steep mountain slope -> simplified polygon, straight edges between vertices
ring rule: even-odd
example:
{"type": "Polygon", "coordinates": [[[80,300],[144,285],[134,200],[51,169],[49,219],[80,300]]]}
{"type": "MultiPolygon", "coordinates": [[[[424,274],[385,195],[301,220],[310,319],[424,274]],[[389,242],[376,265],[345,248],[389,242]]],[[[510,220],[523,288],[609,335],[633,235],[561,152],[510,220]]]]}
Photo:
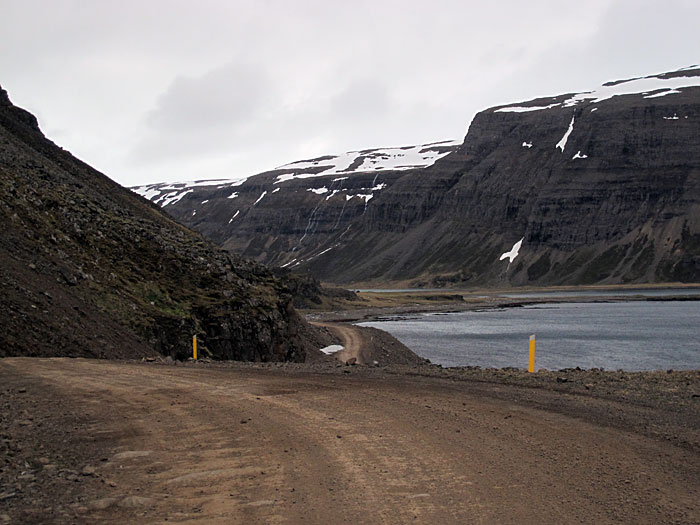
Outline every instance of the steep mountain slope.
{"type": "Polygon", "coordinates": [[[155,184],[133,188],[138,193],[162,206],[174,217],[230,250],[269,264],[296,268],[298,262],[312,260],[342,242],[350,231],[351,225],[364,215],[372,201],[404,175],[424,168],[453,151],[457,146],[456,142],[445,141],[426,145],[366,150],[296,162],[252,177],[228,181],[223,180],[168,184],[155,184]]]}
{"type": "Polygon", "coordinates": [[[117,357],[137,357],[158,352],[182,358],[190,354],[192,334],[200,336],[200,355],[221,358],[257,360],[304,360],[305,350],[304,334],[312,330],[294,313],[286,286],[263,267],[220,250],[163,214],[157,207],[116,184],[43,137],[34,116],[12,105],[5,91],[0,89],[0,215],[3,227],[0,233],[0,309],[2,313],[0,356],[19,355],[117,357]]]}
{"type": "MultiPolygon", "coordinates": [[[[321,279],[337,282],[410,282],[414,284],[494,285],[683,282],[700,282],[700,69],[696,66],[675,72],[606,84],[593,92],[563,95],[489,109],[475,116],[463,144],[428,167],[395,173],[389,184],[341,225],[327,219],[330,206],[309,194],[306,201],[279,201],[293,203],[284,215],[269,215],[264,223],[246,218],[249,207],[265,207],[264,199],[235,210],[231,205],[211,215],[202,203],[194,214],[193,204],[208,199],[197,189],[179,201],[167,204],[164,209],[232,250],[252,253],[260,260],[308,270],[321,279]],[[239,214],[229,227],[222,217],[237,210],[239,214]],[[514,258],[500,258],[522,240],[514,258]],[[324,235],[309,238],[309,232],[323,231],[324,235]],[[239,239],[250,239],[244,247],[239,239]],[[283,231],[285,243],[278,242],[283,231]]],[[[239,188],[259,196],[285,184],[267,173],[248,179],[239,188]]],[[[205,203],[224,207],[222,199],[205,203]]],[[[318,191],[333,189],[326,182],[318,191]]]]}

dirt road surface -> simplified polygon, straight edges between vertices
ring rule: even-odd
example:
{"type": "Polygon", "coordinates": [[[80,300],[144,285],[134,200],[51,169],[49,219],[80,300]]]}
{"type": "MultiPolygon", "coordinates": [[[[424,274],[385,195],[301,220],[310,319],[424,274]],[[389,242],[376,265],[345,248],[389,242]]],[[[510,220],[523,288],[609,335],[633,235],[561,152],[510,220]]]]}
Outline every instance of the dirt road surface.
{"type": "MultiPolygon", "coordinates": [[[[174,366],[75,359],[5,359],[0,362],[1,433],[8,453],[0,471],[0,522],[95,523],[308,523],[700,523],[700,453],[697,447],[678,445],[629,428],[620,428],[590,414],[610,414],[610,421],[627,408],[613,401],[591,399],[596,412],[576,411],[580,399],[558,393],[505,385],[451,380],[342,367],[321,374],[308,368],[174,366]]],[[[655,412],[640,411],[639,429],[655,412]]]]}
{"type": "Polygon", "coordinates": [[[343,363],[354,361],[358,365],[413,365],[424,364],[425,360],[419,357],[399,341],[389,334],[381,330],[344,323],[334,323],[312,322],[315,326],[328,330],[344,348],[340,351],[332,354],[334,358],[343,363]]]}
{"type": "Polygon", "coordinates": [[[354,358],[356,363],[359,365],[370,363],[370,357],[367,351],[369,345],[363,345],[364,335],[361,328],[349,324],[333,323],[313,323],[315,326],[328,328],[337,338],[338,336],[344,349],[335,353],[334,356],[343,363],[354,358]]]}

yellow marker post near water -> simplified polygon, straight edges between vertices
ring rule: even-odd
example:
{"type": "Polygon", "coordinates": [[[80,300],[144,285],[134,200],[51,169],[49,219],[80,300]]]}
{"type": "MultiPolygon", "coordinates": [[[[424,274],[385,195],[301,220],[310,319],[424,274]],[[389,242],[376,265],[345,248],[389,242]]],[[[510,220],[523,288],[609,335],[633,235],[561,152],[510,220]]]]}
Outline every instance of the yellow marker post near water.
{"type": "Polygon", "coordinates": [[[193,337],[193,359],[197,360],[197,337],[195,334],[193,337]]]}
{"type": "Polygon", "coordinates": [[[535,334],[531,334],[529,341],[529,357],[528,372],[533,373],[535,370],[535,334]]]}

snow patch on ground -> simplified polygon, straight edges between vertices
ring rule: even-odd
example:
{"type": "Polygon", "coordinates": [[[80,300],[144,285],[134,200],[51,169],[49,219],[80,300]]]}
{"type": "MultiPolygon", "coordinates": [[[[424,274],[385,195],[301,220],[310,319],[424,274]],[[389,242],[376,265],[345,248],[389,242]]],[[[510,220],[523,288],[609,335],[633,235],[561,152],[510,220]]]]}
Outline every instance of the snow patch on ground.
{"type": "MultiPolygon", "coordinates": [[[[452,148],[459,145],[462,141],[444,141],[425,145],[390,148],[383,148],[349,152],[338,155],[304,161],[300,161],[278,167],[276,170],[284,170],[289,172],[278,176],[275,184],[298,178],[309,178],[332,175],[341,175],[389,170],[397,171],[428,167],[451,152],[442,150],[445,148],[452,148]]],[[[343,180],[348,177],[337,177],[334,181],[343,180]]]]}
{"type": "Polygon", "coordinates": [[[234,192],[229,196],[226,198],[231,199],[237,198],[239,194],[237,193],[239,192],[234,192]]]}
{"type": "Polygon", "coordinates": [[[329,190],[326,186],[319,188],[310,188],[306,190],[314,193],[318,195],[324,194],[328,192],[329,190]]]}
{"type": "Polygon", "coordinates": [[[560,148],[563,153],[567,142],[569,137],[573,130],[574,126],[574,121],[575,117],[572,116],[572,118],[568,128],[566,132],[562,138],[559,142],[555,147],[560,148]]]}
{"type": "Polygon", "coordinates": [[[277,188],[275,189],[270,193],[273,194],[277,192],[280,191],[280,188],[277,188]]]}
{"type": "Polygon", "coordinates": [[[241,210],[237,210],[233,216],[232,216],[228,222],[229,224],[239,215],[240,211],[241,210]]]}
{"type": "Polygon", "coordinates": [[[663,117],[664,120],[679,120],[679,116],[678,118],[677,114],[674,114],[674,115],[670,117],[666,116],[663,117]]]}
{"type": "Polygon", "coordinates": [[[327,355],[331,355],[340,351],[344,350],[344,346],[338,345],[331,345],[320,349],[320,351],[327,355]]]}
{"type": "Polygon", "coordinates": [[[530,142],[523,142],[521,147],[532,148],[533,144],[530,142]]]}
{"type": "Polygon", "coordinates": [[[572,158],[572,160],[579,159],[584,159],[588,158],[588,155],[584,154],[582,156],[580,149],[572,158]]]}

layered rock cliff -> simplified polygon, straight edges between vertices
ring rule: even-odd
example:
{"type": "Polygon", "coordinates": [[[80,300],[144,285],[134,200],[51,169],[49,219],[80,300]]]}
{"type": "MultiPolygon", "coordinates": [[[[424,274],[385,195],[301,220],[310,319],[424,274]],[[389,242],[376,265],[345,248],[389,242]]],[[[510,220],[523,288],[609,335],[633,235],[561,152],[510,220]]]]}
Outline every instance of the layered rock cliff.
{"type": "Polygon", "coordinates": [[[218,358],[267,361],[304,359],[310,327],[294,312],[288,287],[262,266],[225,252],[171,219],[157,207],[116,184],[43,137],[34,116],[12,105],[5,91],[0,89],[0,215],[3,227],[0,231],[0,306],[2,322],[0,333],[0,355],[120,357],[138,357],[158,352],[180,358],[190,356],[192,335],[198,334],[200,355],[218,358]]]}
{"type": "Polygon", "coordinates": [[[693,67],[671,73],[608,83],[591,92],[563,95],[484,110],[474,118],[463,144],[425,168],[385,173],[362,172],[350,178],[317,179],[285,180],[277,171],[253,177],[240,184],[237,195],[249,195],[247,202],[228,199],[227,189],[203,191],[195,187],[185,197],[164,206],[169,213],[230,249],[255,256],[259,260],[309,271],[321,279],[342,283],[408,282],[421,285],[535,285],[700,282],[700,68],[693,67]],[[371,200],[348,200],[344,210],[336,190],[350,181],[373,191],[371,200]]]}
{"type": "Polygon", "coordinates": [[[132,188],[138,193],[160,205],[179,221],[190,226],[229,250],[268,264],[296,269],[341,245],[354,233],[353,227],[367,212],[371,203],[403,176],[417,172],[453,151],[457,146],[456,142],[445,141],[426,145],[365,150],[295,162],[249,178],[229,181],[219,180],[155,184],[132,188]]]}

